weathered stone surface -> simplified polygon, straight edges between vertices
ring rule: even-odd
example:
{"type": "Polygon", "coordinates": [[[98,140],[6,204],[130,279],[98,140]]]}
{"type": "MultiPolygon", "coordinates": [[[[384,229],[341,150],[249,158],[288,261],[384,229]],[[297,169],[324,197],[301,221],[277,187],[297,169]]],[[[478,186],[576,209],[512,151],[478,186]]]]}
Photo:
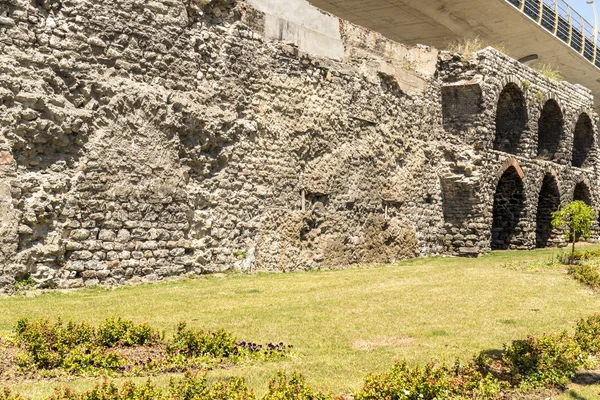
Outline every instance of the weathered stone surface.
{"type": "MultiPolygon", "coordinates": [[[[0,23],[0,209],[0,287],[5,289],[27,273],[45,287],[77,287],[160,279],[175,274],[219,272],[234,268],[244,271],[287,271],[337,267],[359,262],[388,262],[422,254],[477,255],[492,248],[533,248],[538,242],[556,246],[562,242],[546,226],[547,213],[556,203],[556,189],[562,202],[579,197],[599,207],[598,178],[597,117],[592,110],[592,95],[583,87],[554,82],[490,48],[467,58],[422,47],[410,48],[327,15],[326,34],[341,45],[343,57],[308,54],[307,37],[273,38],[269,18],[286,21],[286,13],[266,15],[243,0],[163,0],[151,2],[62,0],[33,2],[0,0],[0,12],[17,24],[0,23]],[[557,134],[560,140],[539,140],[539,121],[557,134]],[[514,208],[519,215],[506,217],[514,208]],[[516,200],[517,208],[505,206],[516,200]]],[[[294,7],[309,7],[305,1],[293,0],[294,7]]]]}

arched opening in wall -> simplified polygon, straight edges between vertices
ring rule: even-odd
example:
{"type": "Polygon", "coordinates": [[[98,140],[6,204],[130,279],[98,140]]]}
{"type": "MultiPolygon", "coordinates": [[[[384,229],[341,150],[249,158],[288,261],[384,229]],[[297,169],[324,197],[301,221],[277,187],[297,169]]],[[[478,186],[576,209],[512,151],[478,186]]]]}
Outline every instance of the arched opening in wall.
{"type": "Polygon", "coordinates": [[[520,88],[515,83],[508,83],[500,94],[497,107],[496,120],[496,135],[493,146],[494,150],[502,151],[516,155],[522,134],[526,127],[528,120],[527,110],[524,96],[520,88]]]}
{"type": "Polygon", "coordinates": [[[515,242],[519,232],[518,224],[524,216],[525,196],[525,189],[523,181],[516,168],[512,165],[503,174],[498,183],[494,197],[492,233],[491,246],[492,250],[505,250],[510,248],[512,244],[519,245],[515,242]]]}
{"type": "MultiPolygon", "coordinates": [[[[591,193],[588,186],[585,182],[579,182],[575,187],[573,197],[573,201],[582,201],[591,207],[592,204],[591,197],[591,193]]],[[[576,237],[576,241],[580,241],[581,235],[577,233],[576,237]]]]}
{"type": "Polygon", "coordinates": [[[575,187],[573,197],[573,201],[582,201],[588,205],[590,206],[592,205],[591,198],[591,194],[588,185],[584,182],[579,182],[575,187]]]}
{"type": "Polygon", "coordinates": [[[541,248],[545,248],[550,245],[553,234],[553,229],[551,224],[552,218],[552,213],[558,210],[560,206],[560,193],[556,179],[552,174],[547,174],[544,178],[541,189],[539,193],[536,226],[536,247],[541,248]]]}
{"type": "Polygon", "coordinates": [[[590,157],[594,142],[594,131],[592,122],[590,118],[587,114],[583,113],[579,118],[576,125],[574,133],[574,139],[572,159],[572,164],[574,167],[583,168],[588,167],[590,163],[590,157]]]}
{"type": "Polygon", "coordinates": [[[546,102],[542,111],[538,126],[538,149],[537,154],[538,158],[546,160],[555,161],[558,148],[563,135],[564,124],[563,115],[559,105],[556,101],[551,99],[546,102]]]}

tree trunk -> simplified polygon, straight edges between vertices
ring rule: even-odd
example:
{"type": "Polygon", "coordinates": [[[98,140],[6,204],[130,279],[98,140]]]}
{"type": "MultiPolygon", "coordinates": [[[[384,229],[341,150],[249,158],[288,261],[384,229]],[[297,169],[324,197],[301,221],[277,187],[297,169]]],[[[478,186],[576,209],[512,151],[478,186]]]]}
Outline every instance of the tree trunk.
{"type": "Polygon", "coordinates": [[[576,236],[574,230],[571,230],[572,244],[572,250],[570,260],[570,264],[573,265],[574,263],[575,244],[576,240],[576,236]]]}

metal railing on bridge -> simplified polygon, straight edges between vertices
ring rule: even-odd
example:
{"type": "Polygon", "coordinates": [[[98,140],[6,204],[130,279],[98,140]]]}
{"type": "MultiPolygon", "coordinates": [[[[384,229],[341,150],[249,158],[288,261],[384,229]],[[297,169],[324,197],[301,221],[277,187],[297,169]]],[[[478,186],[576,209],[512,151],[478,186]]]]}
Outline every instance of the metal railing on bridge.
{"type": "Polygon", "coordinates": [[[543,28],[568,45],[597,67],[600,68],[600,51],[595,24],[591,24],[563,0],[505,0],[511,4],[543,28]]]}

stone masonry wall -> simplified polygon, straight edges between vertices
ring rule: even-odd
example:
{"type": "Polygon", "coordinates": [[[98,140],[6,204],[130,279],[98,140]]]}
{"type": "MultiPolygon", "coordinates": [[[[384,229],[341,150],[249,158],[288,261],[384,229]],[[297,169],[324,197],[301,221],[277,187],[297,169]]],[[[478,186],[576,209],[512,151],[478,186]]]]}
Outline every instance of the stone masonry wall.
{"type": "MultiPolygon", "coordinates": [[[[428,254],[475,255],[491,249],[494,214],[502,220],[500,209],[494,210],[494,198],[503,173],[513,167],[524,188],[523,215],[516,220],[518,230],[510,233],[510,248],[535,248],[537,219],[539,195],[546,173],[556,177],[562,202],[583,195],[598,211],[596,122],[591,95],[585,88],[552,81],[490,48],[467,58],[422,47],[410,48],[330,16],[322,20],[328,27],[310,27],[310,36],[295,24],[278,39],[275,34],[287,15],[278,15],[277,2],[230,0],[0,0],[0,287],[8,291],[15,280],[31,275],[41,287],[75,287],[223,271],[288,271],[339,267],[355,263],[387,262],[428,254]],[[498,98],[506,84],[517,85],[526,100],[527,122],[514,155],[494,149],[498,98]],[[557,113],[541,112],[548,100],[557,101],[564,127],[554,155],[547,150],[538,158],[538,120],[553,126],[557,113]],[[584,169],[571,166],[575,126],[593,129],[591,143],[576,147],[584,169]],[[315,46],[321,31],[338,47],[315,46]]],[[[310,7],[304,0],[293,0],[299,14],[310,7]]],[[[548,244],[561,245],[561,239],[553,235],[548,244]]]]}

